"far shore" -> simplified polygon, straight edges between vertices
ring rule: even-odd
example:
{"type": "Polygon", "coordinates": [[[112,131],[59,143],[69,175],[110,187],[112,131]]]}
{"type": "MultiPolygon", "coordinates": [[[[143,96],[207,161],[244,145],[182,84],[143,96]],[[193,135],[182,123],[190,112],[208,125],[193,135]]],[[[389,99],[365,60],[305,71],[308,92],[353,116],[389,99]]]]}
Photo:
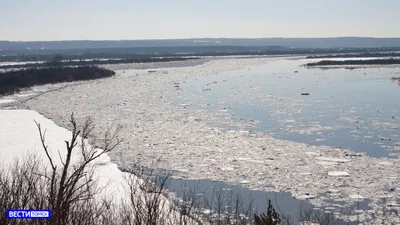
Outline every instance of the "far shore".
{"type": "Polygon", "coordinates": [[[371,59],[351,60],[324,60],[317,62],[313,62],[305,64],[306,67],[311,67],[332,66],[367,66],[376,65],[380,66],[389,65],[400,65],[400,58],[389,58],[385,59],[371,59]]]}

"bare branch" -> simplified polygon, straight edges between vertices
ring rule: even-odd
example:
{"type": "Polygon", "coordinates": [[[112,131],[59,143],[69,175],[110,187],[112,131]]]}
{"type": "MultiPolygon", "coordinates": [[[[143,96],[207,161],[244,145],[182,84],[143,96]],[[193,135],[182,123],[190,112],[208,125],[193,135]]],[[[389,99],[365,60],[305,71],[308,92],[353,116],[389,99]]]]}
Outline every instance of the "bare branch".
{"type": "Polygon", "coordinates": [[[50,155],[49,154],[48,150],[48,146],[45,145],[45,134],[46,130],[42,133],[41,127],[39,123],[35,121],[34,121],[36,124],[39,131],[41,142],[43,148],[50,163],[53,170],[57,169],[56,168],[50,155]]]}
{"type": "Polygon", "coordinates": [[[61,162],[64,167],[65,165],[65,163],[62,158],[60,151],[58,149],[58,154],[61,162]]]}

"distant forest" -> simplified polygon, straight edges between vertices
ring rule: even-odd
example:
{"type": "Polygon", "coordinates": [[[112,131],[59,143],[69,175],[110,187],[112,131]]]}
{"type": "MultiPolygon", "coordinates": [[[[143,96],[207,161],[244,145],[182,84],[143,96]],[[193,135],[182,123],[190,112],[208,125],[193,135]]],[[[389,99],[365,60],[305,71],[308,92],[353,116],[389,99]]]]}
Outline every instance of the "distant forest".
{"type": "Polygon", "coordinates": [[[9,69],[32,68],[36,68],[49,67],[53,66],[55,63],[59,65],[64,67],[79,66],[91,66],[108,64],[131,63],[140,63],[159,62],[182,61],[197,59],[200,59],[197,57],[154,57],[142,56],[132,57],[120,59],[114,59],[112,58],[108,59],[104,59],[82,60],[75,60],[73,61],[69,60],[65,60],[63,55],[47,55],[39,59],[33,58],[29,58],[33,61],[46,61],[44,62],[29,63],[18,65],[12,65],[14,64],[6,65],[0,65],[0,69],[6,70],[9,69]],[[58,57],[61,59],[55,61],[53,60],[58,57]]]}
{"type": "Polygon", "coordinates": [[[147,59],[148,62],[157,60],[156,58],[164,57],[175,58],[177,61],[179,57],[223,56],[252,55],[262,56],[277,55],[309,55],[346,54],[350,53],[355,54],[370,52],[393,52],[400,51],[400,47],[380,48],[305,48],[292,48],[276,46],[254,46],[250,47],[240,46],[199,46],[185,47],[145,47],[123,48],[106,48],[86,49],[42,50],[3,50],[0,54],[0,62],[9,61],[49,61],[57,54],[62,54],[64,60],[74,60],[93,59],[106,58],[134,60],[143,59],[147,59]],[[148,58],[154,58],[151,60],[148,58]]]}
{"type": "Polygon", "coordinates": [[[7,50],[52,50],[75,49],[115,48],[127,48],[150,47],[176,47],[227,46],[259,47],[262,46],[278,46],[290,48],[371,48],[394,47],[400,47],[400,38],[379,38],[357,37],[338,37],[336,38],[201,38],[154,40],[115,40],[97,41],[93,40],[63,41],[40,41],[22,42],[0,41],[0,49],[7,50]]]}
{"type": "Polygon", "coordinates": [[[337,54],[319,55],[312,55],[305,57],[308,59],[328,58],[351,58],[370,57],[400,57],[400,52],[365,52],[363,53],[359,53],[341,54],[337,54]]]}
{"type": "Polygon", "coordinates": [[[392,58],[388,59],[378,59],[358,60],[323,60],[318,62],[312,63],[308,63],[305,65],[309,67],[318,66],[332,66],[351,65],[387,65],[400,64],[400,59],[392,58]]]}
{"type": "Polygon", "coordinates": [[[50,67],[38,69],[30,69],[14,71],[7,72],[0,75],[0,96],[5,95],[13,94],[18,92],[22,89],[31,87],[37,85],[41,85],[53,83],[68,82],[83,80],[89,80],[96,79],[113,76],[116,73],[113,71],[97,67],[91,67],[87,66],[83,67],[72,67],[64,68],[54,64],[53,67],[50,67]]]}
{"type": "Polygon", "coordinates": [[[370,58],[372,54],[383,53],[392,54],[391,57],[397,56],[400,51],[400,38],[372,38],[350,37],[343,37],[341,38],[258,38],[254,39],[250,38],[246,39],[230,38],[214,38],[158,40],[128,40],[92,41],[88,40],[78,41],[35,41],[29,42],[7,41],[0,41],[0,62],[9,61],[49,61],[55,54],[62,54],[64,60],[76,60],[106,58],[123,59],[134,62],[142,60],[146,62],[157,61],[156,57],[175,57],[176,61],[180,57],[222,56],[249,55],[308,55],[317,59],[320,55],[335,55],[340,58],[345,54],[367,54],[370,58]]]}

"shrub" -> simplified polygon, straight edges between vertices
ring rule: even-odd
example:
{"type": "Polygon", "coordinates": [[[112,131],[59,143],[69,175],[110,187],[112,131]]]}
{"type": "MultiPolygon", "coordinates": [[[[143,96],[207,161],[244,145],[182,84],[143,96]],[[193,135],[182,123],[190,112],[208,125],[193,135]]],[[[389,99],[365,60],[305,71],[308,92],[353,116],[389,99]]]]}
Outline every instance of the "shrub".
{"type": "Polygon", "coordinates": [[[279,215],[275,210],[272,205],[271,200],[268,201],[268,207],[266,216],[263,212],[259,217],[258,215],[254,215],[255,219],[255,224],[258,225],[279,225],[281,222],[280,216],[279,215]]]}

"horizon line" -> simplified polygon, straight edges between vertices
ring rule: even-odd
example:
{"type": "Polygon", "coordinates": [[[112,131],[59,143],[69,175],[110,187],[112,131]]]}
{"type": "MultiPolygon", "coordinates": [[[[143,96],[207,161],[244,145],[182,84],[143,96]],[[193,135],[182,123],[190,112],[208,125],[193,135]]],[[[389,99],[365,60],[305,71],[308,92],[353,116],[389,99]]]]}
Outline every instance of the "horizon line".
{"type": "Polygon", "coordinates": [[[400,37],[382,37],[360,36],[333,36],[331,37],[196,37],[174,38],[160,38],[138,39],[71,39],[49,40],[0,40],[0,42],[57,42],[80,41],[158,41],[179,40],[185,40],[208,39],[327,39],[350,38],[356,38],[379,39],[400,39],[400,37]]]}

